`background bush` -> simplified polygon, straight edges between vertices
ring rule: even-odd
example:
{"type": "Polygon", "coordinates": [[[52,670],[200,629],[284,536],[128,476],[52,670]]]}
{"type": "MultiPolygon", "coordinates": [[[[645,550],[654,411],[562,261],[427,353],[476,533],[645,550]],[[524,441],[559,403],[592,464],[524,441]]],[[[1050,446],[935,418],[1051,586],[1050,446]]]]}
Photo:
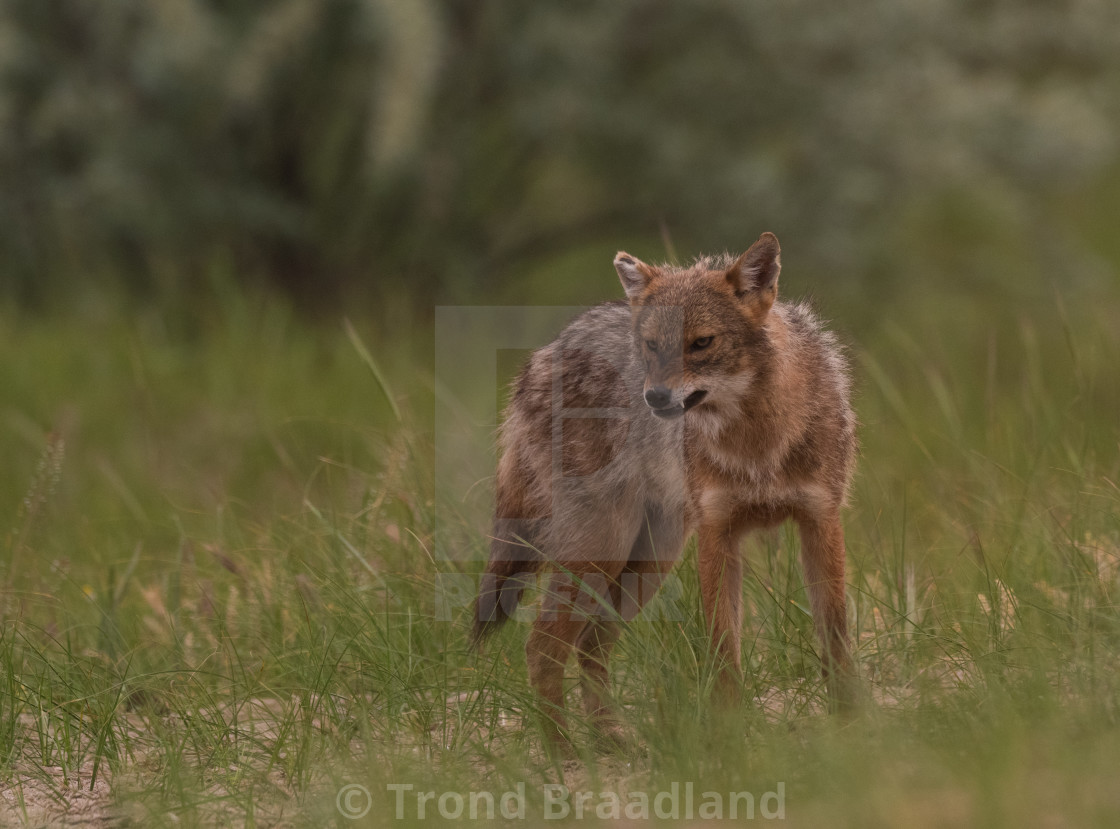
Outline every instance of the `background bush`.
{"type": "Polygon", "coordinates": [[[1092,282],[1120,253],[1112,228],[1119,210],[1116,135],[1120,120],[1120,8],[1093,0],[898,4],[888,0],[753,2],[494,3],[452,0],[6,0],[0,9],[0,268],[5,292],[31,303],[78,296],[105,284],[121,284],[137,296],[188,295],[215,274],[282,287],[306,307],[330,306],[344,297],[406,295],[416,308],[498,294],[516,302],[535,298],[531,274],[552,267],[574,285],[562,299],[597,299],[601,289],[585,290],[587,267],[628,240],[654,258],[748,244],[762,229],[772,229],[809,264],[856,290],[880,296],[909,279],[959,280],[970,287],[1037,288],[1056,273],[1092,282]]]}

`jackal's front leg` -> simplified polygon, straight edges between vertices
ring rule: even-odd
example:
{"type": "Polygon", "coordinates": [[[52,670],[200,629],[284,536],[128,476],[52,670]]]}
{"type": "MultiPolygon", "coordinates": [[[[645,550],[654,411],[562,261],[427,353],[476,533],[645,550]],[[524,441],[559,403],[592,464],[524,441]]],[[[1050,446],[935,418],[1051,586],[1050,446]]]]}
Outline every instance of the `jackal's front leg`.
{"type": "Polygon", "coordinates": [[[738,534],[733,534],[725,521],[721,524],[701,525],[698,535],[698,560],[701,592],[710,642],[716,661],[715,696],[723,703],[736,703],[740,697],[742,680],[740,643],[742,620],[742,564],[738,548],[738,534]]]}
{"type": "Polygon", "coordinates": [[[845,594],[845,548],[842,527],[838,510],[829,510],[797,516],[801,539],[801,558],[815,627],[822,646],[822,672],[834,705],[843,710],[850,710],[856,702],[857,688],[853,663],[848,642],[845,594]]]}

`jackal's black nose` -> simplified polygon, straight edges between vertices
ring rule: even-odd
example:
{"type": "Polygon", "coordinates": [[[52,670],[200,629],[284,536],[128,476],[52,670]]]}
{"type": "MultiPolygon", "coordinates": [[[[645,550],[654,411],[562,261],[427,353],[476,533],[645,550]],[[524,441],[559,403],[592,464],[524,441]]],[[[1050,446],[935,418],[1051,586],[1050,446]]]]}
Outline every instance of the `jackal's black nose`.
{"type": "Polygon", "coordinates": [[[656,386],[645,391],[644,398],[646,402],[651,408],[660,409],[667,407],[671,400],[671,393],[669,389],[663,386],[656,386]]]}

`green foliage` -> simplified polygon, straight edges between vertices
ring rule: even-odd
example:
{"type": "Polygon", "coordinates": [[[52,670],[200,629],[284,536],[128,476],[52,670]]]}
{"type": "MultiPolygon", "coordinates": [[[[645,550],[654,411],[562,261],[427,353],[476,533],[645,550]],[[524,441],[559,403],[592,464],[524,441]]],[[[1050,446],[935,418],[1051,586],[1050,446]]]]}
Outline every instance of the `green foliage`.
{"type": "Polygon", "coordinates": [[[766,227],[797,241],[803,256],[828,272],[882,291],[901,281],[914,263],[907,233],[918,219],[924,237],[938,232],[934,205],[949,191],[974,200],[1026,257],[1086,262],[1087,245],[1038,197],[1059,192],[1076,196],[1115,161],[1120,85],[1120,27],[1114,5],[1086,0],[1060,5],[856,2],[842,7],[816,0],[771,4],[708,0],[680,5],[631,0],[602,4],[357,0],[171,0],[11,0],[0,7],[0,260],[9,293],[42,301],[70,295],[83,283],[123,280],[136,292],[190,296],[214,263],[232,263],[239,279],[263,279],[291,290],[305,306],[356,293],[456,300],[503,288],[551,256],[638,235],[656,254],[741,246],[766,227]]]}

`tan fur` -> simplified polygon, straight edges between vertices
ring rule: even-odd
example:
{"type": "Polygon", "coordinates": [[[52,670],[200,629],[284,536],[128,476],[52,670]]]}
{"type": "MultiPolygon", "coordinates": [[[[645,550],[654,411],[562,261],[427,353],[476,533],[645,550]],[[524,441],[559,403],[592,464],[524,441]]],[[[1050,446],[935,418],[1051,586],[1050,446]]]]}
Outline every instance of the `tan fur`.
{"type": "Polygon", "coordinates": [[[675,563],[689,531],[698,533],[700,586],[712,649],[719,666],[717,693],[722,700],[737,700],[741,683],[742,565],[738,544],[744,533],[794,519],[800,531],[803,567],[822,652],[822,667],[832,698],[843,707],[854,699],[854,674],[846,630],[843,535],[840,517],[852,471],[856,443],[847,369],[834,337],[822,329],[807,307],[777,302],[780,249],[774,234],[765,234],[740,258],[702,258],[688,268],[650,266],[623,252],[614,261],[630,303],[601,305],[575,319],[555,342],[534,354],[519,377],[502,428],[493,542],[476,612],[476,640],[511,614],[530,575],[543,568],[549,573],[547,599],[529,637],[527,651],[530,680],[548,706],[550,736],[563,739],[563,669],[574,649],[580,666],[586,712],[606,729],[613,728],[607,696],[609,652],[619,632],[619,622],[633,617],[675,563]]]}

